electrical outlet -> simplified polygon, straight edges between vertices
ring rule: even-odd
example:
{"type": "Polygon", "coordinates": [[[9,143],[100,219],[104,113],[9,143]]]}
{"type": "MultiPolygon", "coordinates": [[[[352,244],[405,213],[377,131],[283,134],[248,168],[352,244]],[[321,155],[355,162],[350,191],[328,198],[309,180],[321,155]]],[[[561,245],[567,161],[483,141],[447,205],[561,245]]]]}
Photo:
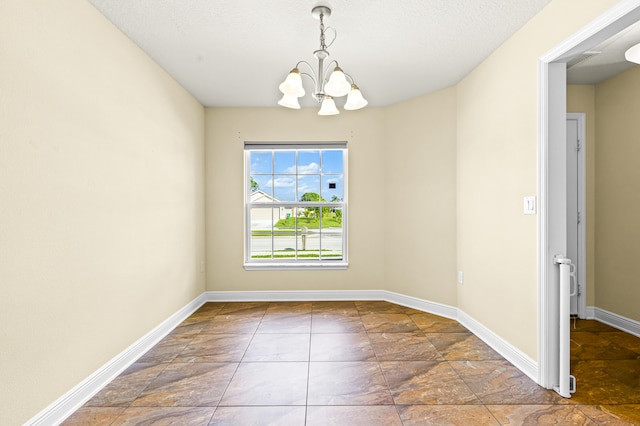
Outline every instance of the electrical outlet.
{"type": "Polygon", "coordinates": [[[463,284],[464,282],[464,272],[462,271],[458,271],[458,282],[459,284],[463,284]]]}

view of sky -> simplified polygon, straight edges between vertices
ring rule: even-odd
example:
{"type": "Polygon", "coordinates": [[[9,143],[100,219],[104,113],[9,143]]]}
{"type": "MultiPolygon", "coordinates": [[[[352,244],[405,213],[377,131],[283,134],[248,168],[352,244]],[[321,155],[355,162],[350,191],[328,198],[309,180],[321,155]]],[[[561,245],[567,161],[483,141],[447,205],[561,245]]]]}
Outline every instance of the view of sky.
{"type": "Polygon", "coordinates": [[[324,200],[329,201],[335,196],[342,200],[344,196],[343,173],[343,150],[255,150],[250,152],[250,175],[259,185],[258,189],[281,201],[299,201],[302,195],[310,192],[320,194],[324,200]]]}

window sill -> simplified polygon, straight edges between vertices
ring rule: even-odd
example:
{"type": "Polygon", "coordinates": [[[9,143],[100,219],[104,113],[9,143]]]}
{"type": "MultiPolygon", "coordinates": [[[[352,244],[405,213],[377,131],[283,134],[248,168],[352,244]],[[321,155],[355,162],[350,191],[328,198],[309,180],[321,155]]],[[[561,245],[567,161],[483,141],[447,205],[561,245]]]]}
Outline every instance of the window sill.
{"type": "Polygon", "coordinates": [[[345,270],[349,267],[347,262],[323,263],[287,263],[284,262],[280,263],[244,263],[244,269],[248,271],[273,270],[345,270]]]}

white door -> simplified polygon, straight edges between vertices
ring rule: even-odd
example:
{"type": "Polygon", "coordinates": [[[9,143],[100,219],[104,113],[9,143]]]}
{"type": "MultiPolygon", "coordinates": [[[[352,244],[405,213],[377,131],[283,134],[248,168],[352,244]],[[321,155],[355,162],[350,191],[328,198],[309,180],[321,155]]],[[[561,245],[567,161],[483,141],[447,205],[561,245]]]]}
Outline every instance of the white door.
{"type": "Polygon", "coordinates": [[[572,282],[571,290],[576,294],[571,297],[570,309],[571,315],[576,315],[584,319],[586,315],[585,284],[585,234],[584,230],[585,212],[585,157],[584,136],[585,114],[568,114],[566,129],[567,139],[566,152],[567,166],[566,170],[567,176],[567,190],[566,194],[567,204],[567,256],[575,266],[575,278],[572,282]]]}

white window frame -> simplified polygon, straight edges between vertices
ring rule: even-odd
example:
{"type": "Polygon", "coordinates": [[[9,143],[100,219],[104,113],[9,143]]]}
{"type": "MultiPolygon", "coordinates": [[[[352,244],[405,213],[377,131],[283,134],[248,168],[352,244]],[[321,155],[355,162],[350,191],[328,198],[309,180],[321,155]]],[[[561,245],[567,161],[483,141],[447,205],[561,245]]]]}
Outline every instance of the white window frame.
{"type": "MultiPolygon", "coordinates": [[[[348,225],[348,150],[346,142],[281,143],[265,142],[245,142],[244,147],[244,231],[244,269],[249,270],[263,270],[328,269],[332,270],[348,268],[348,225]],[[250,152],[262,150],[284,150],[289,151],[310,150],[314,151],[323,150],[343,150],[343,168],[342,172],[343,184],[343,200],[339,202],[302,202],[298,201],[272,202],[267,205],[274,207],[296,207],[342,208],[342,257],[339,261],[330,258],[314,260],[295,258],[297,259],[251,259],[252,232],[251,221],[251,209],[255,206],[265,207],[265,203],[251,203],[251,182],[250,152]]],[[[272,235],[272,248],[275,240],[272,235]]]]}

